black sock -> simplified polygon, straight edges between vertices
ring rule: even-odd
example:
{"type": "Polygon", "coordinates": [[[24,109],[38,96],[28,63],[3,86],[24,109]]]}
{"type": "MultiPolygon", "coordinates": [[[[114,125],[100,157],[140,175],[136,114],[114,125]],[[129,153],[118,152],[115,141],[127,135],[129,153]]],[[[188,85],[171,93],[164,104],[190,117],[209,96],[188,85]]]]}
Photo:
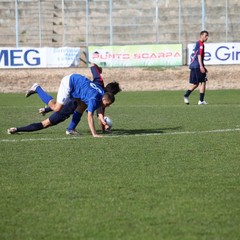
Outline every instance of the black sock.
{"type": "Polygon", "coordinates": [[[192,92],[192,90],[187,90],[184,96],[185,97],[189,97],[189,96],[192,92]]]}
{"type": "Polygon", "coordinates": [[[47,113],[53,111],[50,107],[45,107],[45,113],[47,113]]]}
{"type": "Polygon", "coordinates": [[[43,129],[43,127],[42,123],[34,123],[27,126],[23,127],[21,127],[17,128],[17,132],[28,132],[37,131],[43,129]]]}
{"type": "Polygon", "coordinates": [[[200,93],[200,100],[201,102],[204,101],[204,97],[205,93],[200,93]]]}

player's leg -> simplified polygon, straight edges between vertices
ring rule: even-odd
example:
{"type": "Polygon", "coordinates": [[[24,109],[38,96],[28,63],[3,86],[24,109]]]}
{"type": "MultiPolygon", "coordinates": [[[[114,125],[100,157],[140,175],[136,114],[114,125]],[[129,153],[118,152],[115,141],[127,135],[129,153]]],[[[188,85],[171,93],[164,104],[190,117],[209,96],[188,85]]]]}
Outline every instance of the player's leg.
{"type": "Polygon", "coordinates": [[[198,77],[200,69],[191,69],[190,72],[190,76],[189,81],[190,85],[188,89],[184,95],[184,102],[185,104],[189,104],[189,99],[188,99],[191,94],[199,85],[199,77],[198,77]]]}
{"type": "Polygon", "coordinates": [[[40,99],[54,111],[59,111],[61,109],[62,105],[63,104],[56,103],[52,96],[48,95],[36,82],[30,89],[30,90],[27,91],[26,96],[27,97],[31,96],[33,94],[37,93],[40,99]]]}
{"type": "Polygon", "coordinates": [[[28,97],[32,95],[33,94],[37,93],[40,99],[46,104],[48,104],[52,99],[53,101],[53,97],[47,94],[39,85],[40,84],[34,83],[32,87],[28,90],[25,96],[28,97]]]}
{"type": "Polygon", "coordinates": [[[76,100],[78,105],[73,114],[72,119],[66,130],[66,134],[69,135],[76,135],[80,134],[76,131],[76,128],[81,119],[82,115],[86,109],[87,107],[87,105],[79,99],[76,100]]]}
{"type": "Polygon", "coordinates": [[[14,134],[18,132],[31,132],[41,130],[49,127],[55,125],[60,124],[58,123],[62,122],[67,119],[67,117],[61,114],[57,113],[54,112],[49,118],[42,121],[43,122],[35,123],[22,127],[13,127],[9,129],[8,130],[8,134],[14,134]]]}
{"type": "Polygon", "coordinates": [[[56,112],[60,111],[63,107],[63,105],[67,103],[69,101],[70,95],[70,76],[72,75],[66,75],[61,81],[58,91],[57,97],[57,101],[50,101],[48,104],[49,107],[55,112],[56,112]]]}
{"type": "Polygon", "coordinates": [[[9,129],[8,130],[8,134],[14,134],[18,132],[29,132],[38,131],[48,127],[51,126],[51,121],[50,123],[49,119],[46,119],[41,122],[37,123],[33,123],[29,125],[21,127],[13,127],[9,129]]]}
{"type": "Polygon", "coordinates": [[[52,125],[56,125],[64,121],[70,117],[73,113],[77,106],[77,102],[75,100],[69,99],[63,107],[60,112],[54,112],[49,118],[50,121],[52,125]]]}
{"type": "Polygon", "coordinates": [[[207,77],[206,79],[206,73],[203,73],[202,80],[200,84],[199,91],[199,98],[198,105],[204,105],[208,104],[204,99],[205,96],[206,86],[207,77]]]}
{"type": "Polygon", "coordinates": [[[59,88],[57,97],[57,101],[53,99],[53,97],[49,95],[36,83],[32,86],[30,90],[27,91],[26,96],[27,97],[31,96],[32,94],[37,93],[41,100],[50,107],[53,111],[57,112],[61,110],[65,102],[69,97],[70,93],[70,88],[69,84],[70,80],[70,75],[66,76],[62,79],[62,80],[59,88]]]}
{"type": "Polygon", "coordinates": [[[74,109],[76,109],[77,105],[76,101],[72,100],[70,100],[64,106],[60,112],[54,112],[54,113],[50,115],[50,117],[46,119],[39,123],[35,123],[22,127],[16,128],[16,127],[8,129],[8,133],[10,134],[14,134],[18,132],[28,132],[37,131],[42,129],[47,128],[51,126],[56,125],[64,121],[68,118],[69,118],[72,113],[73,113],[74,109]]]}

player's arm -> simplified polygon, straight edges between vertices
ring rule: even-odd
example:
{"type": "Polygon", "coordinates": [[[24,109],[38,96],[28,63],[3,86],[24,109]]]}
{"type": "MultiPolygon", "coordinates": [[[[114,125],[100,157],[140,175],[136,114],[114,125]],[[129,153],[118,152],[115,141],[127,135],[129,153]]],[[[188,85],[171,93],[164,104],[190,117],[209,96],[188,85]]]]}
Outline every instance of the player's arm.
{"type": "Polygon", "coordinates": [[[102,106],[100,107],[96,110],[98,119],[99,120],[99,124],[101,128],[103,133],[108,129],[109,129],[109,127],[105,121],[104,118],[104,114],[105,110],[102,106]]]}
{"type": "Polygon", "coordinates": [[[88,112],[87,116],[88,114],[87,119],[88,117],[88,124],[93,137],[101,137],[101,135],[98,135],[96,131],[95,125],[94,124],[93,113],[89,111],[88,112]]]}
{"type": "Polygon", "coordinates": [[[200,70],[203,74],[205,71],[205,69],[203,65],[202,56],[200,55],[198,55],[198,61],[200,66],[200,70]]]}
{"type": "Polygon", "coordinates": [[[43,116],[47,113],[52,111],[53,110],[49,107],[44,107],[46,108],[41,108],[38,110],[39,114],[42,114],[43,116]]]}
{"type": "Polygon", "coordinates": [[[199,50],[197,58],[198,56],[198,62],[200,67],[200,71],[203,73],[205,73],[205,69],[203,63],[203,57],[202,57],[204,53],[203,52],[204,47],[202,42],[200,40],[199,43],[199,50]]]}

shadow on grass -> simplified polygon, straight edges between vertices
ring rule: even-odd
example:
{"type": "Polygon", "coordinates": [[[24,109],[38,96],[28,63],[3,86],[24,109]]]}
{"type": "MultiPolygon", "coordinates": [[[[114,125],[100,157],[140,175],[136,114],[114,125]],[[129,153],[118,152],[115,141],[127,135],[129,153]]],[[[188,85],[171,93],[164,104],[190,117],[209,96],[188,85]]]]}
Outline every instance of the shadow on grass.
{"type": "Polygon", "coordinates": [[[157,134],[169,132],[178,130],[182,128],[181,126],[177,126],[177,127],[168,128],[152,129],[112,129],[112,133],[118,135],[129,135],[146,134],[157,134]]]}

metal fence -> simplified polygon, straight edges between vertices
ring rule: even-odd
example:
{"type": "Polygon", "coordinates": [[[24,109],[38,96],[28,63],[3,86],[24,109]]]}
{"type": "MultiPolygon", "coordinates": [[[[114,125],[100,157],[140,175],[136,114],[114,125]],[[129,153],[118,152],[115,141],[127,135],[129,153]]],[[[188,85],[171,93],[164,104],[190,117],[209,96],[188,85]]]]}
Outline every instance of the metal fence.
{"type": "Polygon", "coordinates": [[[179,0],[134,0],[130,1],[126,0],[0,0],[0,38],[1,36],[0,46],[13,46],[20,47],[27,46],[42,47],[46,46],[53,47],[71,46],[106,45],[133,44],[177,43],[181,43],[185,46],[187,43],[195,41],[199,33],[203,29],[210,31],[210,41],[215,42],[220,42],[239,41],[240,25],[240,2],[237,0],[203,0],[199,1],[179,0]]]}

